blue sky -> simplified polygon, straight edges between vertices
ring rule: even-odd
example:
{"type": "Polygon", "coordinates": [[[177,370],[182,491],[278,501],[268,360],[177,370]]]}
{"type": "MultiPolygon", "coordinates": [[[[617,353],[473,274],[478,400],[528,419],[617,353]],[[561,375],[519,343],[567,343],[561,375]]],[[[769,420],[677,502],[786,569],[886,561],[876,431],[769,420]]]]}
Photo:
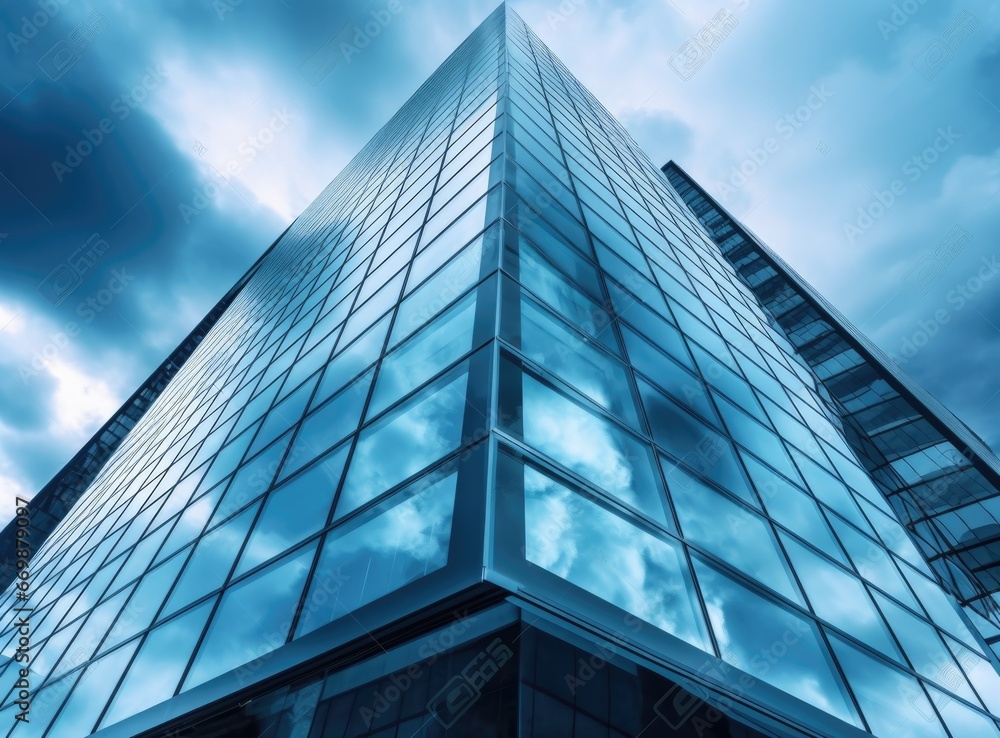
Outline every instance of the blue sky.
{"type": "MultiPolygon", "coordinates": [[[[245,0],[179,0],[150,7],[121,2],[37,0],[4,5],[0,48],[0,453],[0,518],[12,516],[14,495],[35,493],[78,449],[496,3],[416,0],[324,3],[245,0]],[[357,53],[339,54],[341,41],[355,45],[357,53]]],[[[822,4],[782,0],[630,2],[526,0],[511,4],[590,90],[619,118],[657,164],[674,158],[926,387],[991,444],[1000,446],[1000,335],[1000,6],[980,0],[859,0],[822,4]]]]}

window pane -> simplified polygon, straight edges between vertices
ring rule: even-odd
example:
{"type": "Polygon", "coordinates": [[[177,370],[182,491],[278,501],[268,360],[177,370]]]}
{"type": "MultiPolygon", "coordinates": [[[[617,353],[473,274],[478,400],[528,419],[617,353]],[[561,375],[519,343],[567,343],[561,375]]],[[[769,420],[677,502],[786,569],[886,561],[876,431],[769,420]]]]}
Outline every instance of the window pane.
{"type": "Polygon", "coordinates": [[[194,650],[211,610],[214,600],[209,600],[178,617],[156,628],[148,634],[137,656],[102,721],[101,726],[113,724],[166,700],[174,694],[183,672],[194,650]]]}
{"type": "Polygon", "coordinates": [[[450,309],[431,325],[387,356],[381,363],[373,396],[367,414],[370,419],[401,397],[437,374],[472,348],[474,322],[476,310],[476,295],[474,291],[450,309]]]}
{"type": "Polygon", "coordinates": [[[815,497],[865,531],[871,530],[846,486],[827,472],[804,456],[793,450],[792,454],[798,467],[801,471],[815,497]]]}
{"type": "Polygon", "coordinates": [[[686,539],[702,546],[708,551],[782,595],[800,604],[804,604],[784,556],[780,550],[770,527],[764,519],[691,476],[677,469],[670,479],[669,492],[686,539]]]}
{"type": "Polygon", "coordinates": [[[853,563],[861,575],[915,610],[919,610],[919,606],[888,553],[872,540],[864,536],[854,528],[838,519],[833,519],[833,525],[850,556],[853,563]]]}
{"type": "Polygon", "coordinates": [[[85,669],[76,686],[47,735],[52,738],[77,738],[82,734],[89,734],[94,726],[110,695],[120,674],[123,672],[137,645],[136,641],[119,649],[91,664],[85,669]]]}
{"type": "Polygon", "coordinates": [[[279,479],[282,479],[295,470],[305,465],[358,428],[369,388],[374,374],[374,369],[368,371],[326,404],[322,406],[303,421],[293,442],[279,479]]]}
{"type": "Polygon", "coordinates": [[[340,390],[360,372],[371,365],[381,354],[390,316],[386,316],[375,325],[358,340],[338,354],[327,366],[318,390],[311,404],[313,409],[340,390]]]}
{"type": "Polygon", "coordinates": [[[237,512],[250,502],[261,496],[268,489],[292,435],[288,434],[242,466],[233,477],[208,525],[209,529],[237,512]]]}
{"type": "Polygon", "coordinates": [[[976,712],[947,695],[929,687],[931,698],[938,709],[946,725],[951,732],[953,736],[975,736],[985,738],[1000,738],[1000,733],[995,722],[976,712]]]}
{"type": "MultiPolygon", "coordinates": [[[[686,367],[694,368],[683,338],[678,330],[633,297],[609,280],[608,287],[617,315],[636,328],[638,334],[648,337],[657,346],[686,367]]],[[[633,349],[626,334],[626,347],[631,354],[633,349]]],[[[641,347],[636,350],[641,352],[641,347]]]]}
{"type": "Polygon", "coordinates": [[[340,518],[459,447],[465,412],[466,391],[469,380],[468,364],[464,363],[387,416],[367,428],[359,437],[343,487],[335,517],[340,518]]]}
{"type": "Polygon", "coordinates": [[[550,289],[564,291],[562,285],[566,285],[565,277],[554,271],[548,262],[549,260],[563,270],[593,298],[600,300],[602,294],[597,270],[593,265],[583,259],[572,249],[553,237],[545,238],[541,244],[541,248],[537,248],[522,236],[519,238],[520,272],[522,284],[535,291],[537,283],[529,283],[526,279],[544,280],[548,287],[542,288],[539,295],[550,289]]]}
{"type": "Polygon", "coordinates": [[[638,418],[626,368],[589,343],[585,337],[572,331],[560,321],[522,297],[521,307],[520,348],[525,355],[568,383],[616,417],[638,429],[638,418]]]}
{"type": "Polygon", "coordinates": [[[704,650],[711,650],[689,577],[684,555],[679,545],[653,536],[591,500],[530,467],[524,466],[524,475],[526,559],[530,562],[704,650]]]}
{"type": "Polygon", "coordinates": [[[816,502],[807,494],[749,455],[742,455],[744,463],[768,514],[776,521],[835,559],[847,566],[848,561],[834,537],[816,502]]]}
{"type": "Polygon", "coordinates": [[[255,516],[257,505],[254,505],[230,521],[208,534],[198,542],[163,611],[160,615],[161,620],[186,605],[222,586],[228,576],[233,563],[242,546],[248,530],[255,516]]]}
{"type": "Polygon", "coordinates": [[[662,524],[666,524],[663,490],[654,466],[652,450],[613,425],[584,409],[529,375],[523,375],[523,435],[526,442],[574,471],[623,502],[634,507],[662,524]]]}
{"type": "Polygon", "coordinates": [[[847,722],[860,726],[859,721],[836,671],[834,664],[813,622],[758,595],[695,557],[694,562],[696,575],[704,596],[710,619],[724,660],[767,683],[785,691],[847,722]],[[783,653],[779,659],[776,651],[779,647],[783,653]]]}
{"type": "Polygon", "coordinates": [[[861,651],[836,636],[831,636],[831,644],[874,735],[889,737],[899,735],[912,736],[916,738],[942,738],[946,735],[928,699],[916,679],[861,651]]]}
{"type": "Polygon", "coordinates": [[[311,544],[259,573],[227,590],[224,594],[184,683],[183,690],[189,689],[229,670],[252,661],[284,644],[315,552],[315,544],[311,544]]]}
{"type": "MultiPolygon", "coordinates": [[[[55,678],[91,658],[118,614],[129,591],[123,590],[112,598],[104,602],[91,612],[56,667],[52,670],[50,677],[55,678]]],[[[76,626],[70,625],[66,630],[74,631],[76,626]]]]}
{"type": "Polygon", "coordinates": [[[452,471],[444,476],[433,474],[388,499],[369,513],[330,534],[325,541],[295,637],[312,631],[447,564],[457,479],[457,472],[452,471]]]}
{"type": "Polygon", "coordinates": [[[782,539],[789,557],[810,602],[817,615],[870,646],[901,662],[903,661],[902,655],[894,644],[883,620],[860,580],[814,553],[787,536],[781,535],[782,539]]]}
{"type": "Polygon", "coordinates": [[[269,495],[260,516],[255,525],[234,576],[238,576],[260,564],[282,553],[323,527],[326,523],[350,445],[345,443],[326,456],[321,461],[269,495]]]}
{"type": "Polygon", "coordinates": [[[575,325],[600,341],[612,350],[618,352],[613,332],[609,328],[611,317],[607,310],[589,298],[558,273],[539,256],[535,256],[533,250],[522,242],[519,270],[519,281],[537,297],[554,308],[575,325]]]}
{"type": "Polygon", "coordinates": [[[978,701],[935,629],[929,624],[919,619],[889,599],[875,592],[876,600],[916,672],[926,678],[936,682],[956,694],[974,703],[978,701]]]}
{"type": "Polygon", "coordinates": [[[715,425],[720,425],[702,381],[673,361],[652,344],[623,324],[621,327],[632,365],[674,398],[715,425]]]}
{"type": "Polygon", "coordinates": [[[411,292],[417,285],[421,287],[403,302],[393,332],[393,343],[420,326],[420,320],[410,318],[412,314],[426,312],[426,306],[450,293],[450,299],[456,297],[477,280],[481,272],[481,265],[485,249],[487,258],[493,258],[497,231],[493,229],[477,237],[468,245],[462,248],[462,243],[452,239],[450,232],[433,242],[413,260],[407,284],[407,292],[411,292]],[[436,273],[432,279],[421,285],[422,281],[446,262],[446,266],[436,273]]]}
{"type": "MultiPolygon", "coordinates": [[[[690,468],[710,479],[737,496],[757,506],[737,461],[730,441],[720,433],[698,419],[646,382],[639,380],[638,387],[655,442],[690,468]]],[[[665,465],[664,469],[669,484],[675,465],[665,465]]],[[[684,483],[685,476],[681,475],[678,482],[684,483]]]]}
{"type": "Polygon", "coordinates": [[[752,419],[731,403],[715,394],[715,400],[733,439],[759,457],[776,470],[789,477],[795,477],[795,469],[781,441],[773,431],[752,419]]]}
{"type": "Polygon", "coordinates": [[[148,626],[152,621],[165,596],[174,582],[180,568],[184,562],[185,556],[180,555],[174,557],[160,567],[149,573],[137,584],[134,595],[120,614],[101,649],[107,650],[124,641],[148,626]]]}

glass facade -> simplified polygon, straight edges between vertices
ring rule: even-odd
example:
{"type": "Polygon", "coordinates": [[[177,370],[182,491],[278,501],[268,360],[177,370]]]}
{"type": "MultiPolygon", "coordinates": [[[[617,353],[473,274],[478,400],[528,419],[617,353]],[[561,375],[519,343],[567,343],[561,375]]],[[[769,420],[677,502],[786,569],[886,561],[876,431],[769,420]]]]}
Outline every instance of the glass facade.
{"type": "Polygon", "coordinates": [[[16,588],[8,590],[2,642],[0,724],[14,736],[151,735],[388,736],[998,736],[1000,681],[985,642],[941,583],[858,458],[828,390],[676,192],[616,122],[511,10],[501,5],[446,61],[277,242],[206,336],[30,561],[31,655],[26,679],[19,670],[16,588]],[[21,680],[30,681],[30,723],[15,720],[24,708],[21,680]]]}
{"type": "Polygon", "coordinates": [[[734,219],[673,161],[662,169],[747,285],[829,391],[852,448],[915,539],[943,584],[958,598],[995,652],[1000,652],[1000,463],[995,454],[968,428],[919,387],[764,244],[734,219]]]}

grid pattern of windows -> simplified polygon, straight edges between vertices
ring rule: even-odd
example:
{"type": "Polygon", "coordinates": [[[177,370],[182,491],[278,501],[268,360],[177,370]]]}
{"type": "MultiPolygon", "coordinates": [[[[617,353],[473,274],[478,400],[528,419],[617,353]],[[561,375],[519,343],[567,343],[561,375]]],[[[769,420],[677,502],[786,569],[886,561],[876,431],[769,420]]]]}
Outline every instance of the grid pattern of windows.
{"type": "Polygon", "coordinates": [[[853,432],[847,435],[855,451],[899,516],[922,544],[935,572],[963,605],[994,649],[1000,649],[1000,496],[1000,465],[989,449],[983,449],[968,429],[944,410],[933,417],[923,404],[933,401],[905,380],[886,357],[808,287],[783,261],[743,229],[679,167],[671,162],[663,168],[674,187],[698,216],[720,248],[840,405],[839,413],[853,432]]]}
{"type": "MultiPolygon", "coordinates": [[[[757,708],[775,713],[789,709],[883,735],[899,724],[919,736],[999,735],[989,714],[999,712],[1000,677],[867,472],[857,462],[829,393],[681,200],[620,126],[513,13],[502,6],[475,31],[290,228],[32,561],[32,723],[15,727],[13,736],[71,736],[115,726],[143,711],[149,725],[173,697],[201,695],[250,664],[325,638],[325,649],[343,645],[348,620],[366,630],[367,614],[387,602],[399,619],[444,596],[445,575],[468,572],[467,586],[488,580],[583,616],[592,627],[613,627],[625,617],[638,624],[633,640],[675,670],[680,649],[793,696],[757,708]],[[787,647],[773,662],[761,655],[780,642],[787,647]]],[[[0,634],[0,724],[13,725],[17,698],[16,627],[0,634]]],[[[580,730],[623,731],[631,718],[584,710],[580,730]]],[[[532,676],[530,705],[559,702],[532,676]]],[[[496,707],[507,716],[514,689],[504,686],[496,707]]],[[[324,706],[327,735],[344,728],[324,706]]],[[[356,701],[358,683],[346,678],[340,692],[356,701]]],[[[12,588],[5,623],[14,623],[12,588]]]]}
{"type": "Polygon", "coordinates": [[[997,709],[998,678],[977,636],[971,632],[852,450],[823,378],[784,336],[696,219],[612,118],[512,13],[508,19],[508,81],[498,411],[496,565],[535,595],[619,624],[622,610],[776,687],[801,697],[808,682],[810,704],[878,736],[905,726],[908,735],[965,735],[967,725],[982,725],[977,734],[997,735],[986,714],[997,709]],[[760,656],[792,632],[796,643],[774,664],[760,656]]]}
{"type": "MultiPolygon", "coordinates": [[[[14,735],[78,735],[108,726],[254,659],[447,565],[458,498],[479,456],[468,452],[487,432],[484,383],[489,386],[490,356],[498,262],[494,173],[504,41],[501,13],[465,42],[289,229],[211,331],[32,561],[32,722],[16,727],[14,735]]],[[[4,731],[14,724],[17,632],[5,625],[0,686],[4,731]]]]}

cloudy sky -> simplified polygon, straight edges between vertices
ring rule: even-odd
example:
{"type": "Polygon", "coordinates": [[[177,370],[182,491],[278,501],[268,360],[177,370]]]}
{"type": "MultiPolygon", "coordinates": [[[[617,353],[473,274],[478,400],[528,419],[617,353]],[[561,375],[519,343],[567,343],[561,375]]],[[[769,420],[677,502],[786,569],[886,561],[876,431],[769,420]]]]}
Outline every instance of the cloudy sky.
{"type": "MultiPolygon", "coordinates": [[[[35,493],[155,368],[249,265],[306,206],[462,39],[497,5],[494,1],[381,0],[317,3],[300,0],[171,0],[152,8],[124,2],[38,0],[4,5],[0,66],[0,519],[11,517],[13,495],[35,493]],[[358,53],[338,54],[342,42],[356,43],[358,53]]],[[[931,391],[994,446],[1000,445],[1000,338],[1000,195],[1000,7],[985,0],[854,0],[823,4],[781,0],[635,2],[524,0],[511,4],[629,130],[657,164],[675,159],[931,391]]]]}

